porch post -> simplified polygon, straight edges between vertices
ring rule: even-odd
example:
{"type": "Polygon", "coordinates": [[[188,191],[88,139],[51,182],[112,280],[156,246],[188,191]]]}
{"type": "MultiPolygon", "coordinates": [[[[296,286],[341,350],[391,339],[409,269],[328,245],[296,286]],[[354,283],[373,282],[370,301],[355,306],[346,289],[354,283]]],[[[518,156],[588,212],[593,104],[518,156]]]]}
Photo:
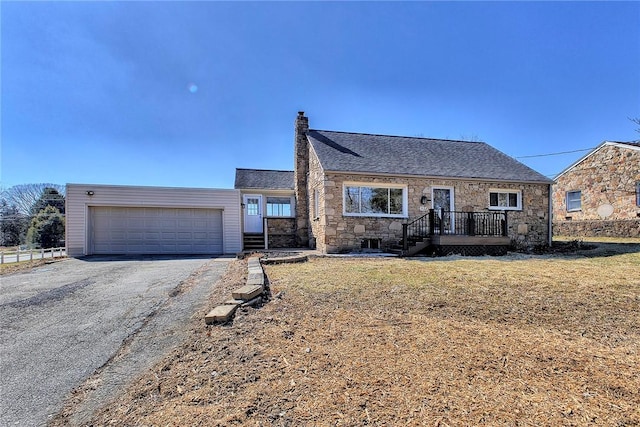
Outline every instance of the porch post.
{"type": "Polygon", "coordinates": [[[504,216],[502,234],[504,236],[508,236],[508,230],[507,215],[507,211],[505,211],[503,212],[504,216]]]}
{"type": "Polygon", "coordinates": [[[408,239],[407,241],[408,235],[408,225],[407,223],[403,223],[402,226],[402,232],[403,238],[402,236],[403,242],[403,249],[404,251],[408,250],[408,239]]]}
{"type": "Polygon", "coordinates": [[[434,209],[430,209],[429,212],[429,235],[431,236],[435,234],[435,213],[434,209]]]}
{"type": "Polygon", "coordinates": [[[268,235],[268,222],[266,217],[264,217],[263,220],[264,239],[265,245],[265,250],[268,250],[269,248],[268,235]]]}

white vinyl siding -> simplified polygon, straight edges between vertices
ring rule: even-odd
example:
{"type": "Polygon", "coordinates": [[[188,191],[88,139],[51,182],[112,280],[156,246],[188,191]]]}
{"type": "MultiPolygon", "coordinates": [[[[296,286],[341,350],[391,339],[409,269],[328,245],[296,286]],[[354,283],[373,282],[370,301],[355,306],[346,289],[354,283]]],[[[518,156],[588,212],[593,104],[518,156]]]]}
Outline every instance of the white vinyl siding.
{"type": "Polygon", "coordinates": [[[96,207],[169,208],[202,209],[216,210],[220,212],[222,224],[222,252],[226,254],[233,254],[242,251],[241,213],[241,205],[240,192],[236,190],[220,189],[206,189],[159,187],[119,186],[80,184],[67,184],[66,199],[66,245],[69,256],[80,256],[92,254],[90,246],[90,210],[96,207]],[[93,196],[87,195],[88,191],[93,191],[93,196]]]}

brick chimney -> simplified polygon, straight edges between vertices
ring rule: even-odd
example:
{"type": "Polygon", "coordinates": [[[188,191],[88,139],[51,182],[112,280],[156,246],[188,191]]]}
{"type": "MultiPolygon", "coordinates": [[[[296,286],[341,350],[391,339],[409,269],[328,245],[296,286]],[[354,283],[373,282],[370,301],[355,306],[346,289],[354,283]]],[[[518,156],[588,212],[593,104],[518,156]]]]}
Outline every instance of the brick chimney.
{"type": "Polygon", "coordinates": [[[294,184],[296,215],[296,244],[305,247],[309,245],[309,203],[307,181],[309,169],[309,149],[307,137],[307,133],[309,129],[308,120],[303,111],[299,111],[295,121],[294,172],[294,184]]]}

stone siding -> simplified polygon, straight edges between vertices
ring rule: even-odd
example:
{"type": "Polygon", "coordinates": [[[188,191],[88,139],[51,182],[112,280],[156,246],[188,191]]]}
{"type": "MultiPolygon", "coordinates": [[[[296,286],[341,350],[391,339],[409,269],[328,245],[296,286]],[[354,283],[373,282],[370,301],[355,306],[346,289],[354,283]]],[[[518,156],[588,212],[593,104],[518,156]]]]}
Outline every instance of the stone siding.
{"type": "Polygon", "coordinates": [[[268,246],[270,249],[275,248],[287,248],[296,247],[296,218],[267,217],[266,221],[268,241],[268,246]]]}
{"type": "MultiPolygon", "coordinates": [[[[599,235],[594,233],[616,233],[620,236],[628,235],[629,227],[633,228],[634,221],[608,224],[602,222],[622,220],[634,220],[640,217],[640,209],[636,201],[636,187],[640,179],[640,151],[637,147],[605,144],[593,152],[570,170],[558,177],[553,189],[553,218],[558,228],[557,232],[567,235],[599,235]],[[581,191],[581,211],[567,211],[566,200],[567,191],[581,191]],[[612,211],[609,216],[602,218],[597,211],[599,207],[608,208],[612,211]],[[581,223],[576,225],[564,224],[570,220],[581,223]],[[589,231],[587,227],[595,227],[589,231]]],[[[606,213],[606,209],[602,209],[601,213],[606,213]]]]}
{"type": "Polygon", "coordinates": [[[433,187],[452,187],[454,195],[454,211],[488,211],[489,199],[489,190],[495,189],[518,190],[522,192],[523,209],[519,211],[508,211],[508,234],[511,239],[521,245],[533,245],[547,244],[549,237],[549,184],[522,184],[445,179],[428,179],[404,177],[369,176],[332,173],[326,173],[322,170],[315,154],[311,151],[310,156],[308,190],[310,198],[309,205],[313,206],[314,190],[318,190],[318,213],[312,212],[311,232],[317,249],[325,253],[333,253],[360,250],[364,240],[379,240],[383,249],[399,244],[402,238],[402,224],[409,219],[414,219],[426,214],[431,206],[431,191],[433,187]],[[408,196],[408,218],[363,217],[343,216],[343,186],[345,182],[395,184],[407,186],[408,196]],[[423,194],[429,199],[426,205],[420,203],[423,194]]]}
{"type": "Polygon", "coordinates": [[[553,234],[560,236],[591,237],[640,237],[640,219],[631,219],[627,220],[593,220],[571,221],[553,221],[553,234]]]}

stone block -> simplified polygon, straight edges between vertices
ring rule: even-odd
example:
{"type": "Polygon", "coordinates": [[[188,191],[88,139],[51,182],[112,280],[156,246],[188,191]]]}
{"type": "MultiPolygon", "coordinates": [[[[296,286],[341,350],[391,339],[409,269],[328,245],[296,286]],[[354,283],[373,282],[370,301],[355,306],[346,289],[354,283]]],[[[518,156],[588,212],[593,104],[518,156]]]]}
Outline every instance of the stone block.
{"type": "Polygon", "coordinates": [[[328,236],[333,236],[337,235],[337,230],[333,228],[329,227],[326,227],[325,230],[325,235],[328,236]]]}
{"type": "Polygon", "coordinates": [[[248,259],[248,266],[249,268],[256,267],[260,268],[261,266],[261,264],[259,258],[253,257],[248,259]]]}
{"type": "Polygon", "coordinates": [[[205,323],[210,324],[218,322],[225,322],[231,319],[236,310],[238,306],[236,305],[227,304],[225,305],[218,306],[211,310],[205,317],[205,323]]]}
{"type": "Polygon", "coordinates": [[[263,286],[257,285],[246,285],[232,292],[233,299],[248,301],[260,295],[263,291],[263,286]]]}
{"type": "Polygon", "coordinates": [[[393,221],[389,226],[389,230],[394,230],[401,231],[402,229],[402,223],[399,221],[393,221]]]}
{"type": "Polygon", "coordinates": [[[246,285],[258,285],[263,286],[265,282],[263,273],[262,275],[257,276],[253,276],[247,279],[246,285]]]}
{"type": "Polygon", "coordinates": [[[256,274],[263,274],[263,269],[260,267],[249,267],[248,270],[249,275],[256,274]]]}

